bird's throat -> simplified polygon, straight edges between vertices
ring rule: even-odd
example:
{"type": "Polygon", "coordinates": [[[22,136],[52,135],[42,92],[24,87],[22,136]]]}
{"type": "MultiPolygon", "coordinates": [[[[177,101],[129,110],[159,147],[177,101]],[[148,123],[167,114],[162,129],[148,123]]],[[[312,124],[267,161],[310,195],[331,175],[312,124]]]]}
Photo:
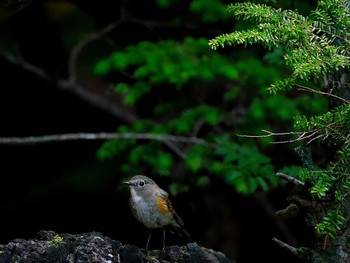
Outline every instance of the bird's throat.
{"type": "Polygon", "coordinates": [[[141,201],[142,200],[141,196],[138,195],[135,190],[131,188],[131,195],[133,202],[137,203],[141,201]]]}

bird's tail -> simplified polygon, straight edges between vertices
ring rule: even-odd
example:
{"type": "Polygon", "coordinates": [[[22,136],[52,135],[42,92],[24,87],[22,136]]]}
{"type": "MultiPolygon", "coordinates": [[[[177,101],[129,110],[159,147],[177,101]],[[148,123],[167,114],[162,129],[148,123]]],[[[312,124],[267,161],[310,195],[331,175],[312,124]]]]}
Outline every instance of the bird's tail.
{"type": "Polygon", "coordinates": [[[181,218],[175,213],[174,214],[174,223],[172,225],[173,230],[175,230],[175,231],[178,235],[183,237],[184,236],[190,239],[190,235],[188,231],[184,228],[184,224],[181,218]]]}
{"type": "Polygon", "coordinates": [[[173,226],[173,228],[178,235],[182,237],[187,237],[189,239],[191,238],[189,232],[183,227],[179,227],[173,226]]]}

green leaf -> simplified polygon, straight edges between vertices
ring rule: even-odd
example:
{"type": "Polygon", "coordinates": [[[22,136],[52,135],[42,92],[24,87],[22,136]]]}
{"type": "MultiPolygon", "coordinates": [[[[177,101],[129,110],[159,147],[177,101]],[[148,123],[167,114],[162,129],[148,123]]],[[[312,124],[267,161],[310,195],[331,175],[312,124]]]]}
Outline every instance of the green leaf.
{"type": "Polygon", "coordinates": [[[111,67],[110,63],[106,60],[102,60],[98,62],[95,66],[94,70],[94,74],[99,75],[104,75],[108,73],[111,69],[111,67]]]}
{"type": "Polygon", "coordinates": [[[160,152],[158,156],[156,165],[156,169],[160,171],[160,173],[167,174],[168,174],[173,164],[173,160],[170,154],[164,152],[160,152]]]}
{"type": "Polygon", "coordinates": [[[197,187],[202,187],[200,188],[208,186],[210,183],[210,177],[207,175],[203,175],[199,177],[196,181],[196,183],[195,183],[197,187]]]}
{"type": "Polygon", "coordinates": [[[128,67],[129,63],[128,57],[124,54],[121,52],[115,52],[114,54],[113,52],[111,59],[113,67],[120,70],[124,70],[128,67]]]}
{"type": "Polygon", "coordinates": [[[186,162],[186,166],[193,172],[198,172],[202,165],[202,158],[199,150],[197,149],[199,148],[191,148],[193,149],[189,151],[187,155],[186,162]]]}
{"type": "Polygon", "coordinates": [[[169,187],[170,194],[174,196],[175,196],[182,193],[187,192],[191,189],[190,188],[189,185],[177,183],[172,183],[169,187]]]}

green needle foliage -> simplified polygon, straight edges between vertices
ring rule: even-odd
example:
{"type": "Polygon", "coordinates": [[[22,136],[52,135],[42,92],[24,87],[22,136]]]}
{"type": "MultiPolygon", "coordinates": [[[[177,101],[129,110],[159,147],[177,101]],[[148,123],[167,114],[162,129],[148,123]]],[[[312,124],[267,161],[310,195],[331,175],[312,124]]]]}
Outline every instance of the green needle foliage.
{"type": "Polygon", "coordinates": [[[315,249],[316,253],[310,253],[310,262],[346,262],[343,257],[349,257],[348,219],[350,215],[349,197],[350,179],[350,146],[349,142],[350,122],[349,80],[350,52],[349,40],[350,22],[349,1],[337,0],[318,0],[317,8],[306,17],[299,14],[295,11],[278,9],[262,4],[244,3],[230,4],[227,9],[238,18],[251,21],[255,26],[248,29],[220,35],[209,41],[210,47],[215,50],[219,47],[223,47],[241,44],[248,45],[258,44],[268,49],[280,48],[284,53],[283,58],[286,64],[291,70],[288,76],[270,86],[269,91],[273,93],[290,90],[295,88],[329,96],[329,108],[324,114],[307,117],[303,115],[294,116],[294,130],[289,134],[296,136],[292,141],[300,141],[304,142],[303,148],[316,145],[331,153],[321,163],[313,164],[312,155],[301,155],[306,166],[299,172],[298,177],[308,185],[312,186],[308,189],[311,197],[307,206],[308,215],[308,222],[315,228],[315,232],[321,237],[319,245],[323,249],[315,249]],[[327,236],[334,240],[327,242],[327,236]]]}
{"type": "Polygon", "coordinates": [[[209,41],[209,45],[214,50],[221,46],[242,44],[247,45],[260,44],[267,48],[271,49],[277,47],[283,48],[285,52],[284,58],[285,62],[292,70],[292,74],[287,78],[281,81],[276,82],[268,89],[275,94],[279,90],[284,90],[304,81],[308,81],[316,77],[324,76],[330,71],[345,69],[349,67],[348,41],[346,41],[346,29],[349,27],[350,19],[344,5],[344,1],[320,1],[317,9],[311,13],[309,17],[305,17],[294,11],[277,9],[262,4],[242,3],[229,5],[228,10],[238,17],[256,23],[256,27],[247,30],[221,35],[209,41]]]}

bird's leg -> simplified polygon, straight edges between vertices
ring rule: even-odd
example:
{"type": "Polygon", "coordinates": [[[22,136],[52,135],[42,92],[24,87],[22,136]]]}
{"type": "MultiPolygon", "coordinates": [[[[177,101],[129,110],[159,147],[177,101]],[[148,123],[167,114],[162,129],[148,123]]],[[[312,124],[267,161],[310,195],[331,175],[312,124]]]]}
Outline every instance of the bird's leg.
{"type": "Polygon", "coordinates": [[[165,228],[163,228],[163,249],[165,249],[165,228]]]}
{"type": "Polygon", "coordinates": [[[152,230],[150,229],[149,237],[148,238],[146,246],[146,250],[148,250],[148,246],[151,238],[152,230]]]}

